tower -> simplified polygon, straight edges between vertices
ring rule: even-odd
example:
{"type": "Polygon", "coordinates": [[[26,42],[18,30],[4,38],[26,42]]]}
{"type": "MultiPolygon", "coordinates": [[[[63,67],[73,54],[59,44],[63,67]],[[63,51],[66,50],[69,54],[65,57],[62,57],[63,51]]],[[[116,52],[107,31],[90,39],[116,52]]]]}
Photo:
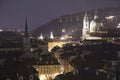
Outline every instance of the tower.
{"type": "Polygon", "coordinates": [[[38,39],[43,40],[44,38],[42,34],[42,32],[40,36],[38,39]]]}
{"type": "Polygon", "coordinates": [[[25,53],[29,53],[31,50],[30,51],[31,47],[30,42],[30,37],[28,32],[27,19],[26,17],[25,25],[25,29],[23,39],[23,48],[25,53]]]}
{"type": "Polygon", "coordinates": [[[94,18],[91,20],[90,25],[90,33],[99,33],[100,31],[100,33],[104,30],[104,26],[102,22],[97,13],[97,12],[96,10],[94,18]]]}
{"type": "Polygon", "coordinates": [[[83,38],[86,38],[88,36],[89,28],[89,20],[86,12],[83,20],[83,27],[82,34],[83,38]]]}
{"type": "Polygon", "coordinates": [[[50,39],[54,39],[53,32],[51,31],[50,35],[50,39]]]}
{"type": "Polygon", "coordinates": [[[95,11],[95,14],[94,19],[98,19],[99,17],[97,11],[95,11]]]}

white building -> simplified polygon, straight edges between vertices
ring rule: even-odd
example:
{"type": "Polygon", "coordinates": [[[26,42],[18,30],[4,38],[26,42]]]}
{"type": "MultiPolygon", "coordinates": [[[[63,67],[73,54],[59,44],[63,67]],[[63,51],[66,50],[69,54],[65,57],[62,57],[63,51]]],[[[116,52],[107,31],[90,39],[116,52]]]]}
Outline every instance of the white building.
{"type": "Polygon", "coordinates": [[[88,18],[87,14],[86,12],[83,20],[83,26],[82,35],[83,39],[103,39],[100,37],[90,36],[90,34],[97,33],[105,33],[105,31],[106,33],[105,28],[101,20],[100,21],[98,14],[97,16],[97,12],[94,17],[90,22],[89,20],[89,16],[88,18]]]}

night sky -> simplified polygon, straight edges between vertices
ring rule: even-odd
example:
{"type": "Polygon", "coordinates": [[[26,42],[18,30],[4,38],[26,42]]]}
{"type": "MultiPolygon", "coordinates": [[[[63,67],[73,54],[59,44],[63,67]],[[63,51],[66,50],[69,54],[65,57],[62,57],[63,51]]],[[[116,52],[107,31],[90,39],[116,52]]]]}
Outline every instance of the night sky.
{"type": "Polygon", "coordinates": [[[24,26],[25,18],[27,15],[28,19],[28,23],[31,29],[35,28],[36,26],[44,24],[51,20],[56,18],[56,17],[68,14],[76,13],[84,10],[100,8],[107,7],[113,7],[120,6],[120,0],[0,0],[0,28],[4,27],[5,28],[13,28],[13,26],[17,26],[17,28],[24,28],[21,26],[24,26]]]}

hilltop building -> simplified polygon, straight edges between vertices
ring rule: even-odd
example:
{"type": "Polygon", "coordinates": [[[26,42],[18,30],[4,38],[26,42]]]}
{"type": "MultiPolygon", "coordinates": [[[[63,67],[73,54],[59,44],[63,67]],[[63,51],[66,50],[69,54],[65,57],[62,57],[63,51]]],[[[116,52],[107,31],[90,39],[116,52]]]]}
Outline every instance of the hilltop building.
{"type": "Polygon", "coordinates": [[[105,28],[102,21],[100,19],[97,13],[95,14],[94,18],[90,21],[88,16],[86,12],[83,20],[83,24],[82,37],[84,39],[102,39],[102,37],[98,37],[92,36],[89,34],[96,33],[106,33],[105,28]]]}
{"type": "Polygon", "coordinates": [[[57,75],[61,73],[60,66],[60,65],[55,58],[48,56],[50,57],[42,57],[44,56],[40,57],[39,61],[37,61],[36,65],[33,65],[33,67],[40,73],[38,75],[40,80],[46,80],[47,79],[48,80],[52,79],[57,75]]]}

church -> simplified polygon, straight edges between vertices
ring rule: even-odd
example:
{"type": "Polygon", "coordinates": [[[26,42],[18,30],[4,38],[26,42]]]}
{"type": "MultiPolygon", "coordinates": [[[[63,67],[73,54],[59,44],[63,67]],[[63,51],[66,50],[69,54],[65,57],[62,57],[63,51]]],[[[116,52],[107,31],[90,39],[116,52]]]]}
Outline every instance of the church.
{"type": "Polygon", "coordinates": [[[86,12],[83,20],[83,24],[82,35],[83,41],[85,39],[89,40],[93,39],[91,40],[96,39],[102,39],[102,37],[94,36],[90,35],[93,34],[99,34],[106,33],[106,31],[102,21],[100,20],[98,15],[97,12],[96,12],[93,19],[90,21],[88,16],[86,12]]]}

